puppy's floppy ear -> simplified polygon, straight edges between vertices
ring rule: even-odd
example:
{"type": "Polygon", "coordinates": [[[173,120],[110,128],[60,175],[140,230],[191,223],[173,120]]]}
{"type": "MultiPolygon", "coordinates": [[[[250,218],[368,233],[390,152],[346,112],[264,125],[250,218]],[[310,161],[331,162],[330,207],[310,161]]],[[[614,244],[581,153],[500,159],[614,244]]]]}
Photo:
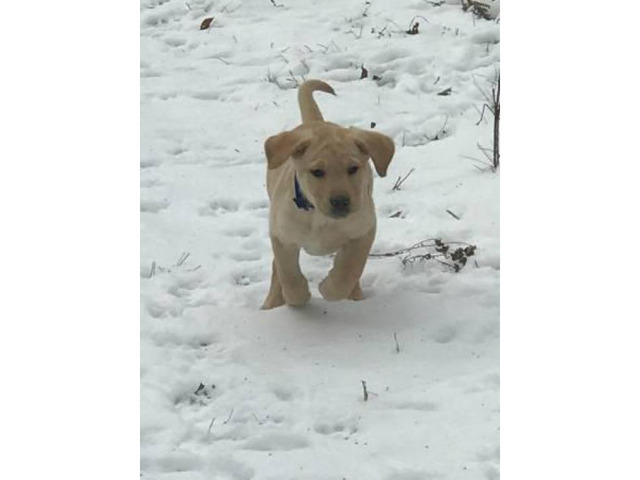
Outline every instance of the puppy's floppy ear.
{"type": "Polygon", "coordinates": [[[311,138],[310,133],[302,129],[297,128],[290,131],[286,131],[268,138],[265,142],[264,147],[267,158],[269,169],[274,169],[280,167],[291,155],[295,158],[302,156],[311,143],[311,138]]]}
{"type": "Polygon", "coordinates": [[[375,132],[367,131],[351,127],[356,145],[362,152],[370,157],[378,174],[382,177],[386,176],[387,169],[395,151],[395,147],[392,139],[385,135],[375,132]]]}

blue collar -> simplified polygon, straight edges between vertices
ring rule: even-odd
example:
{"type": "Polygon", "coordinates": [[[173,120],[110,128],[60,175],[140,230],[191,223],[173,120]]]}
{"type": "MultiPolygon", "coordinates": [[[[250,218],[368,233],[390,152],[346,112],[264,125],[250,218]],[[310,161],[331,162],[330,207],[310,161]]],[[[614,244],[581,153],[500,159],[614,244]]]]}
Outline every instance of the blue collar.
{"type": "Polygon", "coordinates": [[[306,210],[311,210],[315,208],[304,195],[301,191],[299,183],[295,174],[294,175],[294,186],[295,196],[293,199],[294,202],[299,209],[306,210]]]}

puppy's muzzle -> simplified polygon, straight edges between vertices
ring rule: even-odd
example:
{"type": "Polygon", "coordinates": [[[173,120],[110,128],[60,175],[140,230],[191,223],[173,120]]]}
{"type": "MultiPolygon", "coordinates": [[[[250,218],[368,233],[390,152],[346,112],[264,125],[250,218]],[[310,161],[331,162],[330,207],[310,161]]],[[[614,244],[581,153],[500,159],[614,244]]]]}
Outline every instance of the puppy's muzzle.
{"type": "Polygon", "coordinates": [[[338,218],[347,216],[350,212],[350,197],[342,195],[344,196],[335,196],[330,198],[329,202],[331,206],[331,215],[338,218]]]}

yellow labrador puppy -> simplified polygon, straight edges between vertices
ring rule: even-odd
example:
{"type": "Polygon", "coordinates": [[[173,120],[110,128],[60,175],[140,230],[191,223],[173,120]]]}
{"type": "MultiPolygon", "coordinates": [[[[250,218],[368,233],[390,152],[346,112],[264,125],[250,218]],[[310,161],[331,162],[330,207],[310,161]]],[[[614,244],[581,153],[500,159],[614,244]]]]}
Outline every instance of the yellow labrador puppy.
{"type": "Polygon", "coordinates": [[[269,227],[274,256],[270,289],[262,308],[269,309],[283,305],[302,306],[311,299],[308,284],[299,267],[299,254],[301,248],[311,255],[325,255],[337,252],[332,269],[318,287],[323,298],[332,301],[346,299],[358,300],[364,298],[359,283],[376,231],[375,209],[372,197],[373,174],[368,162],[370,157],[378,174],[384,177],[395,150],[393,140],[379,133],[353,128],[344,128],[336,124],[325,122],[311,93],[318,90],[336,95],[331,86],[319,80],[308,80],[299,87],[298,99],[303,124],[293,129],[268,138],[264,144],[268,162],[267,187],[270,200],[269,227]]]}

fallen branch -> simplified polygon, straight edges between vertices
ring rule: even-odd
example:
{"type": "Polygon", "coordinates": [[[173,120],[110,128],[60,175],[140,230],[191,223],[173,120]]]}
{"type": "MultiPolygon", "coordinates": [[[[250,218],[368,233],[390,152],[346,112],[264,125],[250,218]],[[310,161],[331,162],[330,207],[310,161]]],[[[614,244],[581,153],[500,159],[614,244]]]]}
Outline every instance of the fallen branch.
{"type": "Polygon", "coordinates": [[[369,256],[374,258],[400,256],[403,267],[418,262],[433,260],[447,267],[455,272],[459,272],[467,263],[467,259],[475,254],[476,246],[463,242],[450,242],[446,243],[439,239],[426,239],[410,247],[391,252],[369,254],[369,256]],[[415,250],[431,248],[435,251],[429,251],[422,253],[412,254],[415,250]],[[464,245],[464,247],[459,247],[451,252],[451,245],[464,245]]]}
{"type": "MultiPolygon", "coordinates": [[[[412,251],[418,249],[422,248],[435,247],[443,242],[439,239],[434,238],[430,238],[421,241],[409,247],[394,251],[390,252],[380,253],[370,253],[368,257],[389,257],[398,256],[412,251]]],[[[447,243],[450,245],[461,245],[470,246],[470,244],[463,242],[452,241],[447,243]]]]}

